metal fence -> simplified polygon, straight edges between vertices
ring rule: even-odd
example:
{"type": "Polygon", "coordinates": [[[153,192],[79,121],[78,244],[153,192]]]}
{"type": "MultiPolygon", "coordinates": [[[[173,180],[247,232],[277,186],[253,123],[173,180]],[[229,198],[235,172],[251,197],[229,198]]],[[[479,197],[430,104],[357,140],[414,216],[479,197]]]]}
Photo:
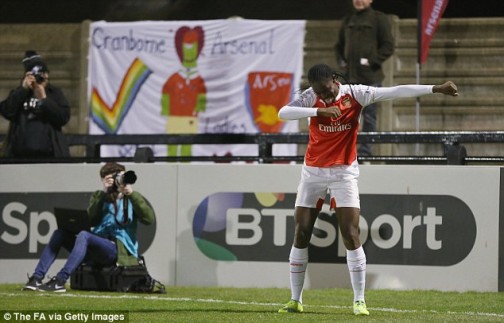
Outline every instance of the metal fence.
{"type": "MultiPolygon", "coordinates": [[[[273,156],[273,144],[308,144],[308,133],[260,133],[258,134],[197,134],[177,135],[159,134],[137,135],[90,135],[68,134],[66,136],[69,146],[85,146],[85,157],[24,159],[16,158],[0,158],[0,163],[4,164],[17,163],[42,163],[46,162],[57,163],[96,163],[108,161],[161,162],[186,162],[193,161],[226,162],[240,161],[266,163],[303,162],[304,155],[290,156],[273,156]],[[180,145],[183,144],[209,144],[213,145],[226,144],[244,144],[257,145],[259,154],[252,156],[196,156],[180,157],[154,156],[148,147],[152,145],[180,145]],[[101,147],[107,145],[135,145],[137,148],[134,157],[102,157],[100,153],[101,147]]],[[[388,164],[456,164],[461,165],[469,163],[504,163],[504,156],[469,156],[463,143],[504,143],[504,131],[490,132],[435,132],[381,132],[359,133],[357,143],[390,144],[439,144],[443,146],[443,154],[439,156],[380,156],[358,157],[359,161],[380,162],[388,164]]],[[[0,142],[5,141],[5,135],[0,135],[0,142]]]]}

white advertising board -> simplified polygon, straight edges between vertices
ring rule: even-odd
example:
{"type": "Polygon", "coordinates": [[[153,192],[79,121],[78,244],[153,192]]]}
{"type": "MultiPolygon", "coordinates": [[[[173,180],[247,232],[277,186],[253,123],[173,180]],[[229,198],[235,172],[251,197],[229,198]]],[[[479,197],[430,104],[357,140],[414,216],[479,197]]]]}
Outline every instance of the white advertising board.
{"type": "MultiPolygon", "coordinates": [[[[289,287],[288,258],[294,230],[293,218],[295,195],[300,175],[301,165],[201,164],[132,164],[126,166],[136,172],[140,180],[133,186],[148,198],[156,210],[157,222],[154,230],[147,234],[145,256],[149,270],[154,277],[167,285],[190,286],[289,287]]],[[[499,240],[501,173],[500,167],[444,166],[407,166],[365,165],[360,167],[361,219],[361,237],[367,257],[367,289],[430,289],[452,291],[498,291],[502,288],[503,271],[500,265],[499,240]]],[[[55,226],[50,213],[55,204],[71,205],[86,208],[88,193],[100,188],[98,173],[100,165],[2,165],[0,169],[0,283],[22,283],[35,266],[37,258],[55,226]]],[[[311,241],[310,258],[305,285],[306,289],[335,287],[346,288],[350,286],[345,253],[334,216],[324,204],[311,241]]],[[[49,272],[54,275],[63,263],[61,258],[49,272]]]]}
{"type": "MultiPolygon", "coordinates": [[[[102,189],[99,173],[100,164],[45,164],[35,165],[0,165],[0,283],[27,282],[26,274],[32,274],[42,250],[49,240],[51,232],[57,228],[53,212],[54,206],[82,209],[86,209],[91,192],[102,189]]],[[[125,164],[127,169],[134,170],[138,178],[133,188],[144,195],[153,206],[156,212],[156,224],[150,227],[139,225],[140,250],[142,250],[142,241],[148,241],[149,245],[144,254],[147,266],[153,277],[164,282],[173,283],[175,270],[176,203],[177,167],[168,165],[125,164]],[[151,236],[141,236],[142,230],[151,236]]],[[[50,269],[48,274],[54,277],[63,264],[64,258],[60,258],[50,269]]]]}

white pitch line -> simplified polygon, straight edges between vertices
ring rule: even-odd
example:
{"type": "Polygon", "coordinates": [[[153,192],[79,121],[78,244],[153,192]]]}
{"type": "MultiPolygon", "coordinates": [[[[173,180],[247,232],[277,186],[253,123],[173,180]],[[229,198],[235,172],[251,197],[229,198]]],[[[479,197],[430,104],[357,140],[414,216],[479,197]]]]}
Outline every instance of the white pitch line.
{"type": "MultiPolygon", "coordinates": [[[[84,298],[107,299],[141,299],[157,301],[190,302],[213,303],[227,304],[246,305],[269,306],[281,306],[285,304],[281,303],[265,303],[238,301],[230,301],[215,299],[199,299],[180,297],[182,298],[164,297],[150,295],[146,296],[142,295],[130,295],[126,294],[117,296],[111,295],[89,295],[66,293],[49,293],[37,292],[9,293],[0,293],[0,296],[28,296],[26,297],[39,296],[41,297],[48,296],[84,298]]],[[[504,314],[477,312],[456,312],[450,311],[446,312],[442,312],[434,310],[407,310],[391,308],[385,308],[369,307],[368,309],[372,311],[390,312],[399,313],[421,313],[425,312],[437,314],[462,315],[504,318],[504,314]]],[[[316,305],[302,304],[307,308],[321,308],[344,309],[350,309],[352,306],[322,305],[316,305]]]]}

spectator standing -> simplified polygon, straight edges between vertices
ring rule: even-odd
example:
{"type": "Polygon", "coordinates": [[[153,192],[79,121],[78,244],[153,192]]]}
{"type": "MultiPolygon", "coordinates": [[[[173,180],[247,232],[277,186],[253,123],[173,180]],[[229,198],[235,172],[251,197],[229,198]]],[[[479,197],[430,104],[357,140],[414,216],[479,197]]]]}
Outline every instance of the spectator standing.
{"type": "MultiPolygon", "coordinates": [[[[338,40],[335,46],[336,60],[343,73],[351,84],[359,84],[377,87],[381,87],[385,76],[381,66],[394,52],[395,46],[390,24],[386,15],[379,11],[374,10],[371,6],[373,0],[352,0],[355,11],[351,14],[343,18],[338,40]]],[[[362,115],[363,119],[361,132],[373,132],[377,131],[377,107],[375,103],[363,109],[362,115]]],[[[358,156],[372,156],[372,150],[370,144],[363,144],[359,146],[358,156]]]]}
{"type": "Polygon", "coordinates": [[[69,156],[69,149],[62,132],[62,127],[68,123],[70,118],[70,106],[62,90],[49,82],[49,70],[42,57],[32,50],[25,52],[25,57],[22,61],[25,73],[20,86],[12,90],[6,99],[0,103],[0,114],[10,121],[6,144],[4,148],[4,156],[14,158],[63,157],[69,156]]]}

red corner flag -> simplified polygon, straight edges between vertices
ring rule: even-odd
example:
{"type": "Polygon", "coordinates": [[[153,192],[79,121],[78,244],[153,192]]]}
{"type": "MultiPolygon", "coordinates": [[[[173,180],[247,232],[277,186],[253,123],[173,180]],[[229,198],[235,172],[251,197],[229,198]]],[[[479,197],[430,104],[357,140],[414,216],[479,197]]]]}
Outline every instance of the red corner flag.
{"type": "Polygon", "coordinates": [[[421,6],[419,6],[421,26],[419,38],[420,45],[419,48],[419,63],[422,64],[427,60],[431,40],[448,3],[448,0],[418,0],[421,2],[421,6]]]}

